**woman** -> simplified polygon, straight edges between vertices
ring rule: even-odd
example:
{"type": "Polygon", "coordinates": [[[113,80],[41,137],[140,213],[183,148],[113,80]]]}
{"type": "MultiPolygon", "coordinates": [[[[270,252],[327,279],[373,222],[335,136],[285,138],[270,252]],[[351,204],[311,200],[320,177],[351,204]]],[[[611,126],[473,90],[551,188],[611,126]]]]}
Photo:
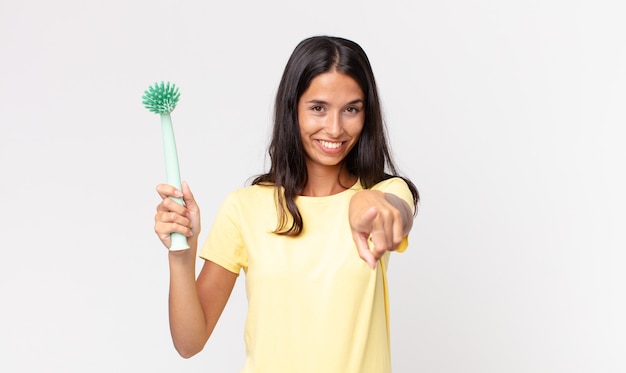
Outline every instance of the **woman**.
{"type": "Polygon", "coordinates": [[[246,288],[249,307],[245,330],[246,362],[242,372],[371,372],[391,372],[385,269],[390,251],[405,250],[419,196],[415,186],[407,179],[397,176],[388,148],[374,76],[366,54],[357,43],[341,38],[320,36],[305,39],[296,47],[285,68],[276,97],[273,135],[269,150],[271,165],[269,172],[256,178],[250,186],[231,193],[222,204],[210,233],[199,254],[204,260],[203,268],[195,280],[195,260],[200,229],[200,212],[189,187],[185,182],[181,191],[167,185],[158,185],[157,190],[162,199],[155,218],[155,230],[165,246],[170,247],[169,233],[178,232],[187,235],[190,250],[169,253],[170,279],[170,327],[176,349],[185,358],[202,350],[223,311],[241,269],[246,273],[246,288]],[[184,207],[170,200],[170,196],[184,198],[184,207]]]}

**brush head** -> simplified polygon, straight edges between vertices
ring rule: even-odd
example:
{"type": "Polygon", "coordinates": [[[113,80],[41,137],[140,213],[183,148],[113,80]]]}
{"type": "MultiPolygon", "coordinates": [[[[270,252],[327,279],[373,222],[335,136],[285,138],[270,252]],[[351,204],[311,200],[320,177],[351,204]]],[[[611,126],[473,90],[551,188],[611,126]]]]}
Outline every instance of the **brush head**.
{"type": "Polygon", "coordinates": [[[173,84],[162,82],[160,83],[156,83],[144,92],[142,99],[144,105],[148,110],[157,114],[168,114],[174,110],[179,99],[180,95],[177,87],[173,84]]]}

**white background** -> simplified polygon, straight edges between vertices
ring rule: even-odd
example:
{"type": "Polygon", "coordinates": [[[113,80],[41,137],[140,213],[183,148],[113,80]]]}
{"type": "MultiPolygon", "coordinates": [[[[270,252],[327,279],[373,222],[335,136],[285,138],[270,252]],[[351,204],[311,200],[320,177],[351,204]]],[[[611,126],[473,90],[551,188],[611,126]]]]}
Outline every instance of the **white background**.
{"type": "Polygon", "coordinates": [[[392,256],[390,271],[394,372],[626,372],[625,178],[626,68],[624,8],[619,1],[491,1],[487,0],[393,1],[252,1],[223,2],[179,1],[18,1],[0,0],[0,233],[0,372],[62,371],[67,372],[236,372],[242,366],[245,293],[240,280],[206,350],[189,360],[180,359],[171,345],[167,319],[167,254],[152,231],[153,215],[158,199],[153,187],[164,180],[159,118],[141,105],[142,92],[156,81],[169,80],[181,88],[181,100],[173,115],[183,179],[189,181],[203,210],[204,235],[225,195],[265,169],[273,99],[283,67],[298,41],[317,33],[343,36],[359,42],[369,55],[377,77],[397,164],[416,184],[423,196],[408,252],[392,256]]]}

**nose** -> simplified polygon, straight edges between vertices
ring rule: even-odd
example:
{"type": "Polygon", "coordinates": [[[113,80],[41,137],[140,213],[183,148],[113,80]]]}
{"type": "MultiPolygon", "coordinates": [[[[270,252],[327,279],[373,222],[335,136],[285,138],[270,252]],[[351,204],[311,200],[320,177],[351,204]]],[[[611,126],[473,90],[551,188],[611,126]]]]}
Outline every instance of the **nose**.
{"type": "Polygon", "coordinates": [[[337,138],[342,135],[344,131],[342,118],[341,113],[333,113],[332,115],[328,115],[325,128],[325,132],[327,133],[330,138],[337,138]]]}

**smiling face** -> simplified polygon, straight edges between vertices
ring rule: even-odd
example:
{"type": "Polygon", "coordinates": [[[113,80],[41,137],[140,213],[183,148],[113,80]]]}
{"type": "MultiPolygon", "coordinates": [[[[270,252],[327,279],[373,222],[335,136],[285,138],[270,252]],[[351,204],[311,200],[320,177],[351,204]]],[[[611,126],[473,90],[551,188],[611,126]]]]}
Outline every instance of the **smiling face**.
{"type": "Polygon", "coordinates": [[[342,162],[357,142],[364,125],[364,93],[356,81],[349,76],[335,71],[331,71],[319,75],[312,80],[308,88],[301,96],[298,103],[298,117],[301,139],[306,155],[306,162],[309,174],[313,171],[320,172],[339,172],[342,162]]]}

